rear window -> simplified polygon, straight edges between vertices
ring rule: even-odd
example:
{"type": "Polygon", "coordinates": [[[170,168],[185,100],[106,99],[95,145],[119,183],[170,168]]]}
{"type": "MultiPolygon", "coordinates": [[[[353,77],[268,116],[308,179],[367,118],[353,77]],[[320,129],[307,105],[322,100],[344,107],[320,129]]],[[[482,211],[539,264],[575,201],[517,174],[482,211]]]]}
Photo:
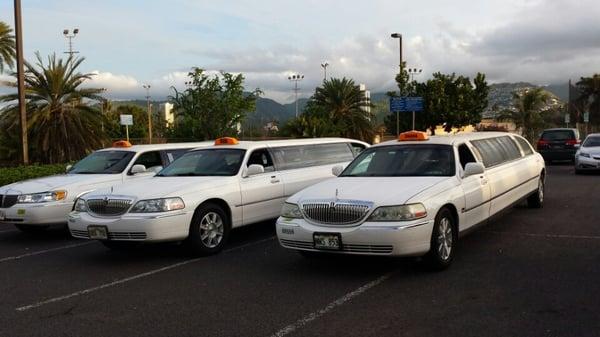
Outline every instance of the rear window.
{"type": "Polygon", "coordinates": [[[576,137],[574,131],[570,130],[552,130],[550,131],[544,131],[542,134],[541,139],[545,140],[550,141],[558,140],[559,141],[571,139],[576,139],[576,137]]]}

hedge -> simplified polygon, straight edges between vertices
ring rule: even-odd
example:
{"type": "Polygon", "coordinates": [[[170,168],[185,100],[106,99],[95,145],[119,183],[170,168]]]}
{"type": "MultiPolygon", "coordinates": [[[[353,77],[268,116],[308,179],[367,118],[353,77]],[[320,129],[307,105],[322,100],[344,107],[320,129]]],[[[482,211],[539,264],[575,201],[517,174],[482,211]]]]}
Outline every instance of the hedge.
{"type": "Polygon", "coordinates": [[[30,179],[47,176],[65,173],[66,164],[53,164],[49,165],[35,165],[12,167],[4,167],[0,168],[0,187],[15,182],[30,179]]]}

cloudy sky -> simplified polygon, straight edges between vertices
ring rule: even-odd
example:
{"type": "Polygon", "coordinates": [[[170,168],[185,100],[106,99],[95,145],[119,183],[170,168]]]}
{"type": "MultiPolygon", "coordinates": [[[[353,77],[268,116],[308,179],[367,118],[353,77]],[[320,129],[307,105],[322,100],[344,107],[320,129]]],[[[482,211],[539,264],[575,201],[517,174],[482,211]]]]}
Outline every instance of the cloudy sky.
{"type": "MultiPolygon", "coordinates": [[[[145,95],[141,85],[150,83],[153,99],[165,99],[171,86],[182,87],[190,67],[195,66],[214,71],[242,72],[246,77],[247,89],[261,88],[266,96],[282,102],[294,100],[287,76],[299,72],[306,77],[300,84],[303,96],[308,96],[323,79],[321,63],[329,62],[328,75],[350,77],[376,92],[391,90],[398,63],[398,41],[389,37],[393,31],[404,35],[404,58],[409,67],[423,68],[422,80],[437,71],[458,73],[471,76],[480,71],[486,74],[490,82],[527,81],[538,84],[561,83],[600,71],[600,3],[595,0],[468,0],[425,0],[415,1],[393,0],[350,1],[316,0],[232,0],[222,1],[194,0],[147,1],[133,0],[78,1],[74,0],[23,0],[24,45],[26,57],[31,60],[37,50],[43,55],[65,52],[67,45],[62,29],[80,28],[80,32],[74,41],[75,47],[86,59],[82,70],[96,73],[93,85],[108,88],[107,95],[113,99],[140,98],[145,95]]],[[[12,1],[2,0],[0,4],[0,20],[14,25],[12,1]]]]}

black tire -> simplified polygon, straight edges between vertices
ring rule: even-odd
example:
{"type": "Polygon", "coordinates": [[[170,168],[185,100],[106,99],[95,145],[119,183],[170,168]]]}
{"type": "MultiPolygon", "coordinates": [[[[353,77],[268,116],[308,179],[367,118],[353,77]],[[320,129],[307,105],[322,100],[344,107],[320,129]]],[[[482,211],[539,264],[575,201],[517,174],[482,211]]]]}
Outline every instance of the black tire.
{"type": "Polygon", "coordinates": [[[126,251],[131,250],[138,246],[140,244],[136,242],[122,241],[101,241],[103,245],[111,250],[118,251],[126,251]]]}
{"type": "Polygon", "coordinates": [[[540,177],[538,181],[538,189],[532,194],[527,198],[527,203],[529,208],[541,208],[543,207],[544,197],[544,188],[545,190],[544,176],[540,174],[540,177]]]}
{"type": "Polygon", "coordinates": [[[425,256],[424,260],[429,268],[429,269],[437,271],[446,269],[450,266],[454,258],[458,237],[456,220],[454,217],[452,212],[447,208],[442,208],[436,216],[431,237],[431,246],[430,250],[425,256]]]}
{"type": "Polygon", "coordinates": [[[15,227],[21,231],[27,233],[34,234],[38,234],[46,231],[49,227],[49,226],[28,225],[21,224],[15,224],[15,227]]]}
{"type": "Polygon", "coordinates": [[[227,242],[231,228],[231,222],[225,211],[219,205],[208,203],[199,207],[196,211],[190,225],[189,235],[185,242],[188,249],[195,255],[205,256],[215,254],[221,251],[227,242]]]}

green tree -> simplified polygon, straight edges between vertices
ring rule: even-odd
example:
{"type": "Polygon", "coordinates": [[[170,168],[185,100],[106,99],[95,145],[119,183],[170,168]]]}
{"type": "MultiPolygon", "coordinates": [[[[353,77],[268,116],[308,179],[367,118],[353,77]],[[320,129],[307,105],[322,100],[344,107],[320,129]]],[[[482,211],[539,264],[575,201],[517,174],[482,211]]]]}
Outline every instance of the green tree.
{"type": "Polygon", "coordinates": [[[175,95],[169,97],[170,102],[174,104],[174,111],[176,118],[173,134],[174,137],[202,140],[213,139],[223,136],[237,135],[237,124],[242,122],[248,112],[254,111],[257,97],[260,93],[258,89],[250,94],[244,93],[244,77],[240,74],[236,75],[224,72],[217,76],[209,77],[201,68],[194,68],[187,74],[190,80],[187,88],[181,92],[174,88],[175,95]]]}
{"type": "Polygon", "coordinates": [[[0,73],[4,72],[4,65],[6,65],[10,68],[14,67],[15,55],[15,49],[16,47],[15,38],[12,34],[12,29],[4,22],[0,21],[0,73]]]}
{"type": "MultiPolygon", "coordinates": [[[[91,151],[101,147],[104,136],[100,128],[102,119],[99,109],[91,104],[103,100],[100,94],[103,90],[92,88],[82,88],[82,85],[94,75],[77,72],[84,59],[57,59],[55,54],[49,56],[45,65],[40,55],[36,53],[37,59],[37,64],[25,63],[25,85],[26,109],[28,124],[28,133],[31,157],[35,161],[47,163],[59,163],[77,160],[84,156],[91,151]]],[[[8,104],[0,111],[0,130],[3,134],[1,139],[20,147],[20,139],[15,139],[15,135],[19,135],[19,113],[16,93],[0,96],[0,103],[8,104]]],[[[15,87],[16,83],[10,81],[9,85],[15,87]]]]}
{"type": "Polygon", "coordinates": [[[513,108],[505,111],[499,117],[500,120],[505,119],[512,120],[516,127],[521,129],[521,134],[531,142],[535,142],[538,134],[546,125],[546,119],[544,114],[549,111],[547,104],[551,97],[549,93],[542,88],[533,88],[518,92],[513,93],[513,108]]]}
{"type": "Polygon", "coordinates": [[[579,105],[583,106],[584,110],[588,110],[590,113],[590,122],[597,125],[600,124],[600,74],[595,74],[591,77],[583,77],[576,84],[581,94],[578,100],[579,105]]]}
{"type": "Polygon", "coordinates": [[[129,127],[129,137],[143,139],[148,137],[148,125],[147,110],[139,106],[130,104],[119,105],[105,112],[105,128],[107,136],[112,139],[124,139],[126,135],[125,126],[120,125],[120,115],[125,114],[133,116],[133,125],[129,127]]]}

